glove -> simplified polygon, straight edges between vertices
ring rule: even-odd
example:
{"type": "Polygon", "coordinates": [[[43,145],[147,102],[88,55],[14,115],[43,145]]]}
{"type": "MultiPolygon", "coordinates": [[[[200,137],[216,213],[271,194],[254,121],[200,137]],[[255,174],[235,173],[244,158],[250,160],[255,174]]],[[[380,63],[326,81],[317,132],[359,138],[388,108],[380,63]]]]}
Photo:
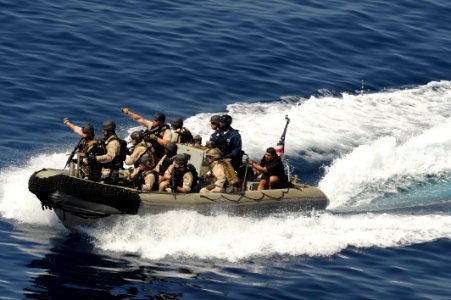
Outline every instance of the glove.
{"type": "Polygon", "coordinates": [[[64,119],[64,122],[65,126],[68,121],[69,123],[69,121],[68,117],[64,117],[63,121],[64,119]]]}
{"type": "Polygon", "coordinates": [[[214,189],[216,186],[215,184],[211,184],[207,186],[206,185],[206,189],[210,191],[214,189]]]}
{"type": "Polygon", "coordinates": [[[125,108],[121,108],[121,110],[124,114],[128,114],[129,110],[128,108],[124,107],[125,108]]]}
{"type": "Polygon", "coordinates": [[[154,140],[158,137],[154,134],[149,134],[148,137],[150,140],[154,140]]]}

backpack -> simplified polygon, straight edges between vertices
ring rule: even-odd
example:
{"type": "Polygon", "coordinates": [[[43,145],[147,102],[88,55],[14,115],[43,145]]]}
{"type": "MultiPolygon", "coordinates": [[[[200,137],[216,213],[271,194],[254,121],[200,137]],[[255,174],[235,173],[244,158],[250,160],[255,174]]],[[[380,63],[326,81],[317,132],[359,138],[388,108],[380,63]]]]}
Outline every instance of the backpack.
{"type": "Polygon", "coordinates": [[[229,186],[233,186],[239,182],[238,176],[229,160],[225,159],[219,162],[224,166],[225,175],[227,179],[229,186]]]}
{"type": "Polygon", "coordinates": [[[120,151],[119,158],[118,158],[121,162],[125,161],[127,153],[128,153],[127,142],[125,140],[118,138],[118,140],[120,144],[120,151]]]}

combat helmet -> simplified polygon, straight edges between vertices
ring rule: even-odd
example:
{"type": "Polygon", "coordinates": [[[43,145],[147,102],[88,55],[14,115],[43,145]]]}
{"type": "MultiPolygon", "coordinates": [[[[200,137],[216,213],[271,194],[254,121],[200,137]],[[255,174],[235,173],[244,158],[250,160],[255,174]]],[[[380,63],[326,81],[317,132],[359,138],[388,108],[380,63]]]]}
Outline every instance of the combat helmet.
{"type": "Polygon", "coordinates": [[[221,159],[223,157],[223,153],[217,148],[211,148],[213,149],[209,149],[206,153],[207,156],[210,156],[215,158],[216,159],[221,159]]]}
{"type": "Polygon", "coordinates": [[[227,115],[222,115],[220,118],[220,122],[225,123],[229,125],[232,123],[232,118],[231,116],[226,114],[227,115]]]}
{"type": "Polygon", "coordinates": [[[177,147],[176,143],[172,142],[170,142],[166,144],[165,147],[170,153],[170,156],[172,156],[176,154],[177,152],[177,147]]]}
{"type": "Polygon", "coordinates": [[[165,114],[164,114],[160,112],[156,112],[153,117],[153,120],[159,121],[164,123],[166,118],[165,114]]]}
{"type": "Polygon", "coordinates": [[[147,169],[148,168],[150,164],[150,160],[148,155],[143,155],[138,161],[138,162],[140,165],[144,165],[147,169]]]}
{"type": "Polygon", "coordinates": [[[214,124],[219,125],[220,121],[220,116],[218,115],[213,115],[210,119],[210,123],[214,124]]]}
{"type": "Polygon", "coordinates": [[[144,135],[143,137],[143,132],[138,130],[133,132],[132,132],[130,136],[130,137],[132,140],[136,140],[136,142],[140,143],[143,139],[144,135]]]}
{"type": "Polygon", "coordinates": [[[187,166],[188,162],[188,156],[186,154],[182,153],[181,154],[177,154],[174,158],[174,162],[179,165],[187,166]]]}
{"type": "Polygon", "coordinates": [[[176,128],[182,128],[183,126],[183,121],[182,119],[178,117],[174,117],[170,122],[171,126],[172,126],[176,128]]]}
{"type": "Polygon", "coordinates": [[[115,122],[114,122],[110,120],[107,120],[102,123],[102,128],[104,131],[115,132],[116,126],[115,122]]]}
{"type": "Polygon", "coordinates": [[[94,137],[94,129],[93,125],[92,125],[88,123],[82,126],[82,132],[87,134],[91,137],[94,137]]]}

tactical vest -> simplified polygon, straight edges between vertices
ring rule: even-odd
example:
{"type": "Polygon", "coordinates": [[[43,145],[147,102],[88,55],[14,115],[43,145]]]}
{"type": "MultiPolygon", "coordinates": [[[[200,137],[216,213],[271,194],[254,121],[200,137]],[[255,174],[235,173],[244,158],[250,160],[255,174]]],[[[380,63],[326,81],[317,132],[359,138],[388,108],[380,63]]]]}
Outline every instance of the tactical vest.
{"type": "Polygon", "coordinates": [[[154,154],[151,150],[151,147],[146,145],[143,145],[143,147],[146,147],[146,150],[138,157],[137,158],[133,165],[134,165],[135,168],[139,167],[139,160],[145,155],[147,155],[149,158],[149,168],[153,169],[155,167],[156,163],[155,152],[154,154]]]}
{"type": "Polygon", "coordinates": [[[107,149],[106,148],[107,144],[111,142],[111,141],[118,140],[120,144],[120,153],[114,157],[114,159],[110,162],[101,165],[105,168],[115,169],[119,169],[123,167],[123,162],[125,159],[127,152],[127,142],[124,140],[118,138],[117,135],[113,134],[105,140],[101,142],[102,154],[106,154],[107,153],[107,149]]]}
{"type": "Polygon", "coordinates": [[[86,178],[94,181],[98,181],[100,177],[100,173],[102,166],[98,161],[94,160],[90,162],[85,162],[87,161],[82,158],[86,158],[91,155],[97,155],[100,150],[99,148],[100,146],[98,141],[94,139],[87,141],[88,140],[83,140],[79,147],[78,157],[80,158],[77,163],[79,164],[81,174],[80,174],[82,178],[86,178]]]}
{"type": "MultiPolygon", "coordinates": [[[[158,126],[144,132],[148,135],[153,134],[159,138],[163,138],[166,130],[170,129],[169,125],[165,124],[161,125],[163,126],[158,126]]],[[[151,143],[155,150],[155,155],[156,153],[157,158],[162,158],[165,154],[165,147],[160,145],[156,140],[157,139],[149,140],[147,135],[147,139],[151,143]]]]}
{"type": "Polygon", "coordinates": [[[94,139],[88,141],[84,139],[83,139],[82,143],[79,146],[79,151],[78,153],[82,155],[80,156],[88,156],[90,153],[97,154],[98,151],[99,153],[99,148],[98,150],[99,145],[98,141],[94,139]]]}
{"type": "Polygon", "coordinates": [[[193,177],[192,183],[190,187],[191,191],[193,188],[197,183],[198,177],[197,172],[193,165],[189,164],[188,165],[183,172],[179,172],[174,169],[176,168],[174,168],[171,180],[171,189],[176,192],[176,187],[182,187],[183,185],[183,177],[187,172],[191,172],[193,177]]]}

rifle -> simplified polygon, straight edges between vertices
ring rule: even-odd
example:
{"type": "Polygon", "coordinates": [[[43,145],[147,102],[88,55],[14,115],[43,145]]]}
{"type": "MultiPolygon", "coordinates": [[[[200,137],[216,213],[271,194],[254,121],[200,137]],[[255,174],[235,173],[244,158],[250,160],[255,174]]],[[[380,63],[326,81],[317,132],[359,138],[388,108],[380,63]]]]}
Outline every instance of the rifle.
{"type": "Polygon", "coordinates": [[[172,170],[171,179],[172,183],[171,184],[171,188],[174,199],[175,201],[176,197],[176,194],[177,188],[175,180],[175,165],[174,168],[172,170]]]}
{"type": "Polygon", "coordinates": [[[133,180],[133,186],[137,188],[141,187],[140,186],[140,184],[141,176],[143,172],[140,168],[134,177],[133,180]]]}
{"type": "Polygon", "coordinates": [[[75,154],[75,153],[79,147],[83,139],[84,138],[81,138],[69,156],[68,160],[67,160],[65,165],[63,169],[65,169],[67,166],[72,160],[75,154]]]}
{"type": "Polygon", "coordinates": [[[150,134],[155,134],[159,132],[161,126],[157,126],[150,129],[147,129],[143,131],[144,140],[149,143],[152,143],[153,141],[154,140],[150,140],[149,137],[150,134]]]}

